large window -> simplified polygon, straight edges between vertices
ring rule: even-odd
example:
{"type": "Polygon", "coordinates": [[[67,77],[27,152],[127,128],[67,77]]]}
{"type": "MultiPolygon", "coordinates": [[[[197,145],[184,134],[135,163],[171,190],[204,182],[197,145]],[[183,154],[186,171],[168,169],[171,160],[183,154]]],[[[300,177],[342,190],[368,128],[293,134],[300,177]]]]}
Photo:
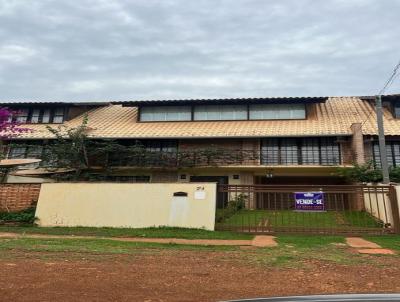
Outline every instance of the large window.
{"type": "MultiPolygon", "coordinates": [[[[386,144],[386,156],[388,163],[388,165],[392,167],[396,167],[400,166],[400,141],[387,141],[386,144]]],[[[381,168],[381,160],[380,155],[379,144],[378,142],[374,142],[373,147],[373,158],[376,165],[376,167],[381,168]]]]}
{"type": "Polygon", "coordinates": [[[194,106],[194,120],[247,120],[247,105],[205,105],[203,106],[194,106]]]}
{"type": "Polygon", "coordinates": [[[191,121],[191,106],[156,106],[154,107],[142,107],[140,110],[140,120],[143,121],[191,121]]]}
{"type": "Polygon", "coordinates": [[[341,162],[340,149],[339,145],[334,138],[284,138],[280,139],[276,138],[270,139],[263,139],[261,145],[261,163],[265,165],[339,165],[341,162]]]}
{"type": "Polygon", "coordinates": [[[305,119],[306,115],[305,108],[305,104],[257,104],[255,105],[250,105],[249,112],[249,118],[252,120],[265,120],[286,119],[305,119]]]}
{"type": "Polygon", "coordinates": [[[15,109],[16,113],[17,112],[13,118],[16,121],[20,123],[34,123],[32,124],[41,123],[63,123],[65,114],[65,107],[57,107],[55,108],[25,108],[15,109]]]}
{"type": "Polygon", "coordinates": [[[158,106],[140,107],[140,121],[189,121],[193,120],[200,121],[237,120],[266,120],[289,119],[306,119],[306,109],[305,104],[263,104],[241,105],[227,105],[205,105],[171,106],[158,106]]]}
{"type": "MultiPolygon", "coordinates": [[[[43,152],[44,149],[42,145],[36,144],[12,144],[9,149],[7,156],[8,159],[23,159],[27,158],[32,159],[41,159],[43,152]]],[[[21,169],[26,169],[39,167],[40,163],[35,163],[33,164],[25,165],[18,167],[21,169]]]]}

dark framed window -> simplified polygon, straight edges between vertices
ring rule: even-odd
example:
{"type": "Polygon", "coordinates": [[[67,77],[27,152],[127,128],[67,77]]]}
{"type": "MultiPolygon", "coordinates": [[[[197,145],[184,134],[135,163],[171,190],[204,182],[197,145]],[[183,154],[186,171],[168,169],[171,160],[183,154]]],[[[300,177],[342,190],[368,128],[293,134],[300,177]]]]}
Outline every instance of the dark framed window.
{"type": "MultiPolygon", "coordinates": [[[[41,159],[43,154],[44,146],[38,143],[29,143],[25,144],[25,143],[14,143],[9,146],[7,157],[9,159],[23,159],[27,158],[34,159],[41,159]]],[[[24,169],[35,168],[39,166],[41,164],[39,163],[32,163],[34,164],[24,165],[17,168],[24,169]]]]}
{"type": "Polygon", "coordinates": [[[337,165],[341,164],[341,158],[340,147],[335,138],[273,138],[271,139],[263,139],[261,142],[261,163],[265,165],[322,165],[326,166],[333,165],[337,165]]]}
{"type": "Polygon", "coordinates": [[[28,122],[29,114],[29,109],[27,108],[24,108],[17,110],[17,115],[16,113],[15,121],[19,122],[20,123],[24,123],[28,122]]]}
{"type": "Polygon", "coordinates": [[[398,101],[394,103],[394,114],[395,118],[400,118],[400,102],[398,101]]]}
{"type": "MultiPolygon", "coordinates": [[[[389,167],[396,167],[400,166],[400,141],[386,141],[386,156],[388,163],[389,167]]],[[[377,168],[381,168],[381,162],[379,144],[378,142],[374,142],[373,145],[373,158],[375,165],[377,168]]]]}
{"type": "Polygon", "coordinates": [[[31,123],[35,124],[40,123],[63,123],[65,116],[65,111],[66,111],[64,107],[57,107],[53,108],[24,108],[16,109],[17,114],[12,119],[20,123],[31,123]]]}

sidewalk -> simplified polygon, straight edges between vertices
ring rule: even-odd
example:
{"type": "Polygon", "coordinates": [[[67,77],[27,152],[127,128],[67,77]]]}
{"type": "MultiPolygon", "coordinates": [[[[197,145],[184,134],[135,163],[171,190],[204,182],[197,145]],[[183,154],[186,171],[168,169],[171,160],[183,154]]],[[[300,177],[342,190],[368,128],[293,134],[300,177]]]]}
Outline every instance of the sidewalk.
{"type": "Polygon", "coordinates": [[[161,238],[121,237],[106,237],[84,236],[58,235],[30,234],[6,233],[0,231],[0,238],[8,238],[12,239],[25,238],[59,239],[86,239],[109,240],[124,242],[139,242],[152,243],[173,244],[196,245],[201,245],[208,246],[212,245],[217,246],[244,246],[267,247],[272,247],[277,246],[274,236],[255,236],[253,240],[232,240],[210,239],[193,239],[171,238],[161,238]]]}

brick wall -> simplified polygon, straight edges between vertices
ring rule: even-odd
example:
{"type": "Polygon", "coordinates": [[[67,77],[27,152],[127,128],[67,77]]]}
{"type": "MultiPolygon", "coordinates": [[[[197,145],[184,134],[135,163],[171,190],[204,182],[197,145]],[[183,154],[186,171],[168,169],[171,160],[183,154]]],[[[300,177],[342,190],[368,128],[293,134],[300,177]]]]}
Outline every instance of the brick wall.
{"type": "Polygon", "coordinates": [[[28,184],[19,184],[0,184],[0,212],[9,211],[14,212],[23,210],[37,204],[37,200],[38,201],[41,184],[33,184],[35,183],[28,184]]]}

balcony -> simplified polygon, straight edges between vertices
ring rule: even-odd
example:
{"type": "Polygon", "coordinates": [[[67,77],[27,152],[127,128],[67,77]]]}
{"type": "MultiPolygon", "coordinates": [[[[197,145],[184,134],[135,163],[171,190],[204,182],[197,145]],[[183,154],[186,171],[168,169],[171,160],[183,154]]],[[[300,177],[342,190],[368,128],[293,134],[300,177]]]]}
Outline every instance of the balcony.
{"type": "Polygon", "coordinates": [[[152,151],[144,150],[130,154],[109,154],[108,156],[100,158],[93,158],[89,161],[91,166],[131,167],[156,168],[180,168],[203,167],[245,166],[338,166],[342,165],[341,152],[327,152],[323,153],[319,152],[305,152],[304,150],[300,152],[295,152],[291,150],[287,152],[274,152],[270,150],[220,149],[208,149],[206,150],[168,151],[152,151]]]}

